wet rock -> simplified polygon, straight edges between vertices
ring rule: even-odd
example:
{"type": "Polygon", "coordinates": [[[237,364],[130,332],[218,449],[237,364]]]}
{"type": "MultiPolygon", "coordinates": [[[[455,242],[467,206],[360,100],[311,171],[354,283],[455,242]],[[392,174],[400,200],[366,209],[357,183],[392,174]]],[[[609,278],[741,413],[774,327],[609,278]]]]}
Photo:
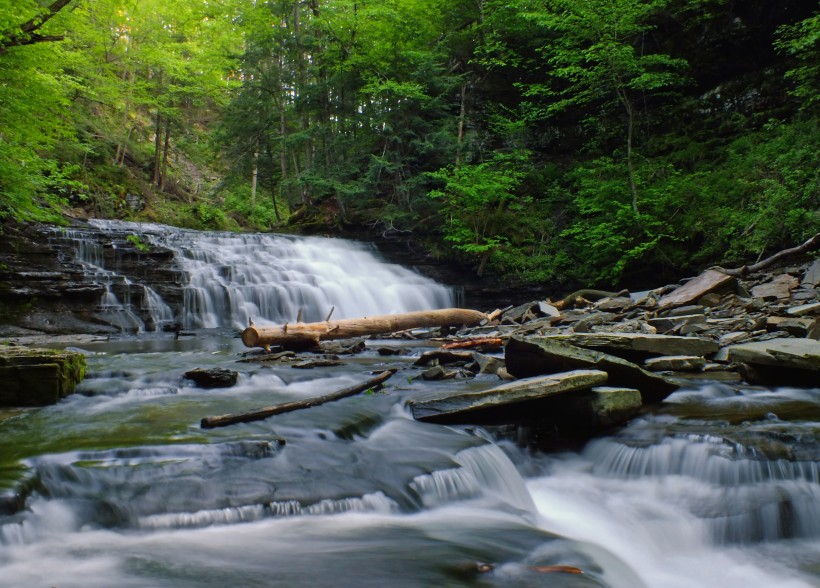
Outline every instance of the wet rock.
{"type": "Polygon", "coordinates": [[[505,364],[503,359],[498,357],[477,353],[473,353],[474,365],[474,371],[478,374],[485,374],[498,375],[500,370],[505,369],[505,364]]]}
{"type": "Polygon", "coordinates": [[[803,276],[801,283],[802,286],[808,288],[816,288],[820,283],[820,258],[816,258],[806,270],[803,276]]]}
{"type": "Polygon", "coordinates": [[[749,339],[752,337],[751,333],[744,331],[735,331],[726,333],[720,337],[719,342],[720,347],[723,347],[739,343],[749,339]]]}
{"type": "Polygon", "coordinates": [[[820,378],[820,340],[781,337],[777,338],[734,345],[721,350],[716,359],[740,364],[745,378],[752,383],[778,383],[782,385],[816,386],[820,378]]]}
{"type": "Polygon", "coordinates": [[[381,346],[376,349],[376,352],[381,356],[395,356],[408,355],[411,351],[408,349],[403,347],[399,347],[381,346]]]}
{"type": "Polygon", "coordinates": [[[784,331],[795,337],[807,337],[809,333],[813,330],[816,320],[812,318],[768,317],[766,323],[767,330],[772,331],[784,331]]]}
{"type": "Polygon", "coordinates": [[[526,338],[512,337],[505,350],[505,359],[507,371],[517,377],[529,377],[541,374],[557,373],[575,369],[588,369],[605,371],[609,377],[608,382],[612,385],[640,389],[644,402],[659,402],[674,391],[678,389],[678,385],[662,377],[647,371],[635,364],[616,356],[572,345],[553,337],[532,337],[526,338]]]}
{"type": "Polygon", "coordinates": [[[798,279],[788,274],[782,274],[772,279],[770,282],[758,285],[752,288],[751,293],[753,297],[768,301],[781,300],[789,300],[791,291],[797,287],[799,283],[798,279]]]}
{"type": "Polygon", "coordinates": [[[713,340],[705,338],[633,333],[609,333],[600,332],[585,334],[572,334],[548,336],[552,339],[580,347],[598,350],[634,361],[646,359],[646,357],[668,355],[688,355],[707,356],[718,351],[718,345],[713,340]]]}
{"type": "Polygon", "coordinates": [[[658,305],[659,310],[666,309],[689,304],[712,292],[721,292],[730,290],[736,284],[736,278],[718,271],[710,269],[704,272],[661,298],[658,305]]]}
{"type": "Polygon", "coordinates": [[[42,406],[56,403],[62,398],[74,392],[76,387],[84,378],[86,366],[85,355],[78,352],[10,346],[0,348],[0,406],[42,406]]]}
{"type": "Polygon", "coordinates": [[[651,371],[699,372],[703,371],[707,361],[702,357],[694,356],[663,356],[665,357],[649,358],[644,362],[644,366],[651,371]]]}
{"type": "Polygon", "coordinates": [[[364,339],[348,339],[346,340],[326,341],[320,342],[320,352],[325,354],[344,355],[354,355],[363,352],[366,348],[366,343],[364,339]]]}
{"type": "Polygon", "coordinates": [[[234,386],[238,379],[238,372],[223,368],[218,368],[204,369],[196,368],[196,369],[185,372],[184,377],[193,381],[197,387],[204,388],[224,388],[234,386]]]}
{"type": "Polygon", "coordinates": [[[587,333],[592,332],[592,327],[598,325],[609,323],[614,321],[616,317],[615,314],[607,312],[595,312],[575,322],[572,327],[573,332],[580,333],[587,333]]]}
{"type": "Polygon", "coordinates": [[[799,316],[816,315],[820,315],[820,302],[811,302],[813,303],[804,304],[788,308],[786,312],[789,316],[799,316]]]}
{"type": "Polygon", "coordinates": [[[568,413],[579,423],[583,423],[589,430],[601,430],[624,424],[639,412],[642,406],[642,398],[639,390],[631,388],[607,387],[594,387],[588,392],[584,392],[570,399],[570,409],[568,413]]]}
{"type": "Polygon", "coordinates": [[[449,350],[432,350],[423,353],[413,364],[417,366],[438,365],[445,365],[458,364],[465,365],[473,360],[473,352],[469,351],[449,350]]]}
{"type": "Polygon", "coordinates": [[[434,381],[447,380],[456,378],[460,373],[456,370],[449,370],[440,365],[437,365],[426,370],[421,374],[421,378],[426,381],[434,381]]]}
{"type": "Polygon", "coordinates": [[[527,407],[527,401],[542,400],[548,397],[590,388],[605,383],[607,379],[607,373],[597,370],[575,370],[569,372],[514,381],[488,390],[440,393],[423,399],[413,399],[408,404],[415,418],[421,421],[455,423],[509,422],[538,420],[540,416],[533,413],[532,407],[527,407]],[[510,410],[500,411],[499,407],[505,407],[510,410]],[[524,405],[518,407],[520,411],[515,411],[515,405],[524,405]]]}
{"type": "Polygon", "coordinates": [[[549,317],[559,317],[561,313],[556,307],[549,303],[545,301],[539,301],[537,304],[538,311],[544,316],[549,317]]]}
{"type": "Polygon", "coordinates": [[[629,297],[607,297],[596,302],[594,306],[597,310],[617,313],[624,312],[635,307],[634,301],[629,297]]]}
{"type": "Polygon", "coordinates": [[[725,351],[726,357],[729,361],[763,365],[777,366],[786,369],[804,369],[814,371],[820,376],[820,341],[808,339],[784,338],[740,344],[728,347],[725,351]]]}

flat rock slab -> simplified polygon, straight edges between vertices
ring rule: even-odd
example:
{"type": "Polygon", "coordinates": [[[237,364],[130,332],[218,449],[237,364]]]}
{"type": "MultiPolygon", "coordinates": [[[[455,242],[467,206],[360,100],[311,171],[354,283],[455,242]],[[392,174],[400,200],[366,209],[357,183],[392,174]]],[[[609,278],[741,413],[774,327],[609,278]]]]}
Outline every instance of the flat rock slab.
{"type": "Polygon", "coordinates": [[[580,347],[598,350],[617,355],[622,351],[647,356],[684,355],[706,356],[718,351],[719,347],[717,343],[711,339],[692,336],[679,336],[637,333],[577,333],[564,335],[549,335],[545,337],[580,347]]]}
{"type": "Polygon", "coordinates": [[[644,363],[644,366],[651,371],[667,371],[690,372],[701,372],[704,368],[706,364],[706,360],[702,357],[696,356],[665,356],[661,357],[647,359],[644,363]]]}
{"type": "Polygon", "coordinates": [[[760,298],[767,301],[782,300],[788,300],[791,295],[791,291],[797,287],[799,283],[798,279],[787,274],[783,274],[775,277],[772,281],[752,287],[751,293],[754,298],[760,298]]]}
{"type": "Polygon", "coordinates": [[[693,303],[703,296],[712,292],[725,290],[731,288],[737,282],[734,277],[715,270],[709,269],[661,298],[658,304],[658,309],[661,310],[693,303]]]}
{"type": "MultiPolygon", "coordinates": [[[[809,339],[787,338],[778,338],[769,340],[746,343],[730,346],[726,350],[728,361],[792,369],[807,370],[820,373],[820,341],[809,339]]],[[[820,382],[819,376],[817,382],[820,382]]]]}
{"type": "MultiPolygon", "coordinates": [[[[607,374],[599,370],[575,370],[568,372],[518,380],[486,390],[443,393],[430,398],[411,400],[408,404],[416,420],[438,422],[442,421],[468,423],[472,422],[477,413],[484,413],[482,420],[487,420],[487,412],[503,407],[591,388],[603,384],[607,381],[607,374]]],[[[502,420],[507,417],[498,417],[502,420]]]]}
{"type": "Polygon", "coordinates": [[[559,373],[564,371],[582,369],[603,370],[609,375],[608,382],[612,385],[639,389],[644,402],[659,402],[677,389],[678,385],[633,363],[619,357],[598,351],[575,346],[560,340],[556,337],[546,336],[542,337],[512,337],[505,348],[505,359],[508,372],[517,377],[529,377],[541,374],[559,373]]]}
{"type": "Polygon", "coordinates": [[[74,392],[77,385],[84,378],[86,366],[85,354],[74,352],[13,346],[0,348],[0,406],[42,406],[56,403],[62,398],[74,392]]]}
{"type": "Polygon", "coordinates": [[[786,310],[787,314],[791,316],[799,316],[820,315],[820,302],[814,302],[805,304],[791,307],[786,310]]]}

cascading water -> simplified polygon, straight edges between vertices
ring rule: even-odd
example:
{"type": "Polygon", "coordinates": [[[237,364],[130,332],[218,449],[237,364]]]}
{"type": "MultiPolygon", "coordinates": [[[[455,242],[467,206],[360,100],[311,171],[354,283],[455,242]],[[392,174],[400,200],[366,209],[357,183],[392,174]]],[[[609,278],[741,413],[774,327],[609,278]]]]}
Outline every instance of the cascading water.
{"type": "Polygon", "coordinates": [[[384,263],[364,244],[337,239],[259,234],[210,233],[183,230],[160,225],[93,220],[89,223],[98,233],[77,229],[62,231],[59,235],[75,244],[76,258],[87,270],[86,281],[100,283],[106,288],[100,304],[101,310],[116,313],[119,318],[112,323],[126,331],[159,330],[175,323],[187,329],[224,327],[242,329],[252,320],[257,324],[294,322],[299,314],[305,322],[320,321],[328,317],[341,318],[448,307],[453,305],[453,290],[401,266],[384,263]],[[152,287],[150,276],[128,276],[118,266],[117,255],[105,257],[99,232],[124,239],[131,237],[174,252],[173,262],[183,293],[181,304],[174,309],[152,287]],[[122,284],[126,299],[114,293],[114,284],[122,284]],[[138,307],[130,303],[135,289],[140,289],[138,307]]]}
{"type": "MultiPolygon", "coordinates": [[[[89,374],[77,393],[48,408],[0,411],[0,587],[58,586],[62,588],[202,588],[223,586],[401,588],[536,588],[817,588],[820,584],[820,389],[765,389],[694,382],[625,427],[573,451],[545,455],[494,437],[492,431],[420,423],[411,418],[405,402],[435,387],[477,386],[482,380],[426,382],[414,365],[425,344],[408,340],[401,345],[410,355],[380,356],[377,341],[346,364],[306,372],[284,363],[236,363],[245,349],[232,333],[214,330],[193,338],[134,335],[85,344],[89,374]],[[349,386],[388,366],[400,369],[384,389],[250,423],[203,431],[200,418],[318,396],[349,386]],[[235,387],[204,391],[189,386],[183,375],[189,368],[230,367],[240,372],[235,387]]],[[[212,309],[187,324],[244,326],[246,319],[292,320],[302,306],[305,319],[322,318],[336,305],[335,316],[366,315],[450,303],[447,290],[393,266],[381,266],[362,246],[319,239],[201,234],[141,226],[141,239],[164,244],[189,292],[172,304],[179,322],[184,309],[212,309]],[[261,297],[276,286],[283,288],[272,302],[261,297]]],[[[90,247],[82,256],[93,280],[102,268],[120,276],[125,270],[108,251],[90,247]]],[[[140,277],[129,272],[136,317],[145,322],[140,277]]],[[[114,278],[110,289],[124,302],[123,284],[114,278]]],[[[137,227],[120,224],[121,235],[134,233],[137,227]]]]}

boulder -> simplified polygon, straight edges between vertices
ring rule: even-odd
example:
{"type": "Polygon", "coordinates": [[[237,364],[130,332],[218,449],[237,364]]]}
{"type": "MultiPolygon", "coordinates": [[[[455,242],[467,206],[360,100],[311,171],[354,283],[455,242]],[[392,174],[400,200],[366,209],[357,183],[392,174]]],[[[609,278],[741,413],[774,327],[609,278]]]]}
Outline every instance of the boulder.
{"type": "Polygon", "coordinates": [[[599,350],[631,360],[641,360],[651,356],[674,355],[689,355],[706,356],[718,351],[718,346],[716,342],[710,339],[702,337],[695,337],[673,336],[643,333],[581,333],[561,335],[549,335],[552,339],[580,347],[599,350]]]}
{"type": "Polygon", "coordinates": [[[787,338],[779,338],[740,344],[731,346],[726,349],[728,361],[778,367],[786,369],[802,369],[816,372],[820,377],[820,341],[809,339],[787,338]]]}
{"type": "Polygon", "coordinates": [[[727,291],[733,287],[736,282],[736,278],[713,269],[709,269],[689,281],[661,298],[658,304],[659,310],[690,304],[698,300],[708,293],[715,292],[727,291]]]}
{"type": "Polygon", "coordinates": [[[56,403],[62,398],[74,392],[77,385],[84,378],[86,366],[85,355],[79,352],[14,346],[0,348],[0,381],[3,385],[0,389],[0,406],[42,406],[56,403]]]}
{"type": "Polygon", "coordinates": [[[678,389],[678,385],[656,374],[650,373],[635,364],[616,356],[575,346],[562,341],[557,337],[532,337],[526,338],[512,337],[505,348],[505,358],[507,370],[516,377],[529,377],[542,374],[548,374],[580,369],[605,371],[609,377],[608,382],[612,385],[640,389],[643,402],[659,402],[678,389]]]}
{"type": "Polygon", "coordinates": [[[486,390],[439,393],[428,397],[410,400],[408,404],[415,418],[422,421],[446,423],[506,423],[526,421],[538,421],[541,417],[528,405],[528,401],[540,400],[557,395],[566,394],[604,384],[607,380],[607,374],[599,370],[575,370],[563,373],[517,380],[486,390]],[[524,404],[517,409],[513,406],[524,404]]]}
{"type": "Polygon", "coordinates": [[[590,430],[601,430],[624,424],[639,412],[642,406],[642,398],[639,390],[631,388],[609,387],[598,386],[567,398],[569,406],[566,415],[573,418],[579,426],[586,426],[590,430]]]}
{"type": "Polygon", "coordinates": [[[238,379],[238,372],[223,368],[201,369],[196,367],[196,369],[185,372],[184,377],[193,381],[195,385],[201,388],[222,388],[234,386],[238,379]]]}
{"type": "Polygon", "coordinates": [[[807,338],[777,338],[738,344],[722,349],[717,358],[740,364],[741,372],[749,383],[816,387],[820,381],[820,341],[807,338]]]}

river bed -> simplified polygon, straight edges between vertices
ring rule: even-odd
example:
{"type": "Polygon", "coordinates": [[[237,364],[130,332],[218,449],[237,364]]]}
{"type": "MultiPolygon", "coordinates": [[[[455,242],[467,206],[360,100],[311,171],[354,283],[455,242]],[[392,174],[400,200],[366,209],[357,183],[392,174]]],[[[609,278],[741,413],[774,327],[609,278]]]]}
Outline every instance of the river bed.
{"type": "Polygon", "coordinates": [[[0,485],[6,514],[0,515],[0,586],[117,587],[474,586],[595,586],[665,588],[735,587],[752,588],[820,586],[820,481],[818,470],[820,389],[764,389],[710,382],[695,382],[625,427],[570,451],[545,453],[482,429],[438,426],[414,421],[403,402],[432,387],[491,386],[496,380],[430,382],[414,379],[413,359],[426,347],[424,342],[389,342],[406,347],[409,355],[382,357],[375,350],[386,342],[370,341],[364,354],[343,358],[345,365],[309,370],[235,362],[245,350],[232,330],[201,330],[189,339],[150,333],[82,345],[90,369],[78,393],[49,408],[0,411],[0,485]],[[219,429],[201,430],[200,419],[320,395],[352,385],[387,367],[400,368],[384,388],[309,409],[219,429]],[[206,391],[191,387],[181,374],[194,368],[227,367],[241,372],[237,386],[206,391]]]}

